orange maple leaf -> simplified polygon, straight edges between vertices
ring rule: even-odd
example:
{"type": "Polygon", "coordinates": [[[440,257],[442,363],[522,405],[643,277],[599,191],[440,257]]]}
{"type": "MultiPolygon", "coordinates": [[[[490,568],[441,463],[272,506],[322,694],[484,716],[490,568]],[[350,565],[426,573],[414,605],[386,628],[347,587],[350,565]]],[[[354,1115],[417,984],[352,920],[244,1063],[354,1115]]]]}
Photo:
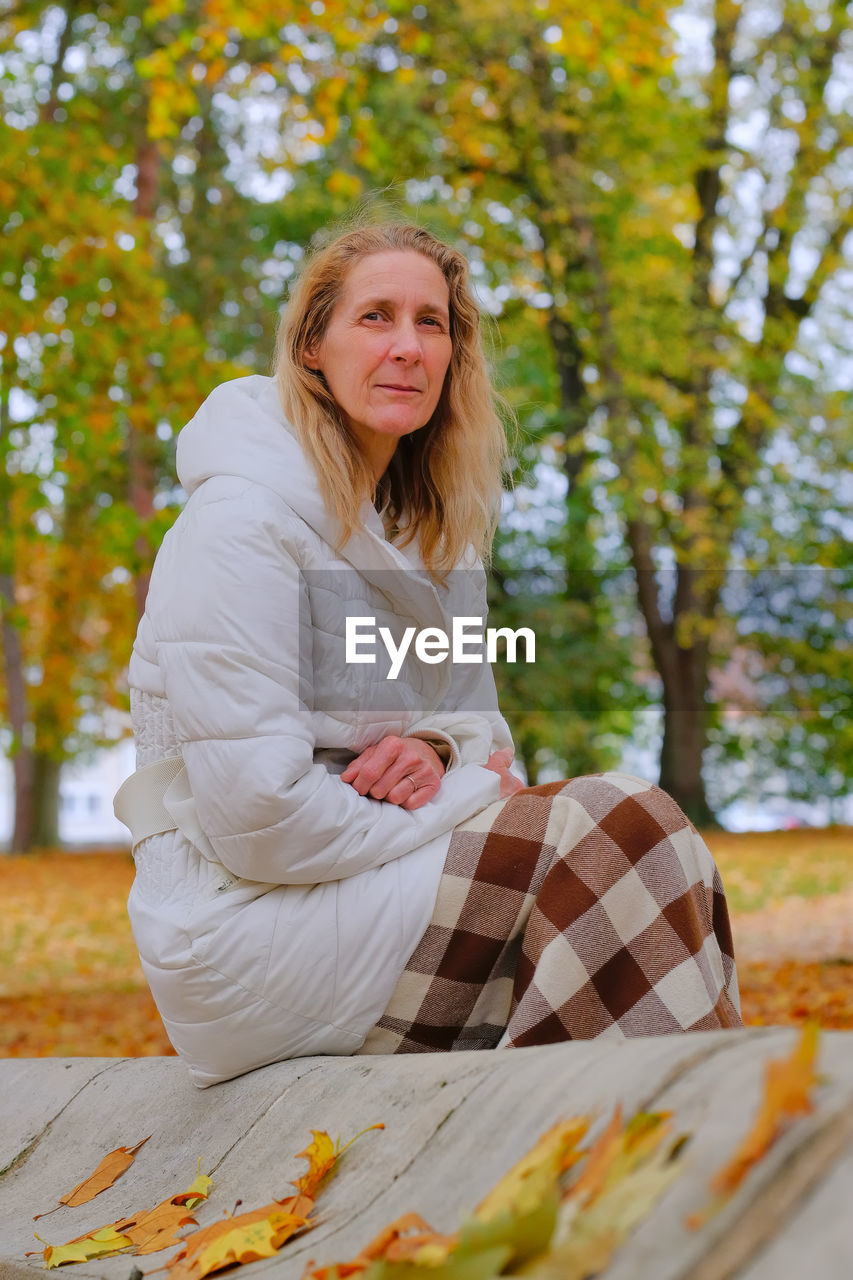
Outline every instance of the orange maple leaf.
{"type": "Polygon", "coordinates": [[[749,1172],[766,1153],[794,1117],[814,1110],[810,1095],[818,1079],[815,1066],[820,1030],[815,1022],[806,1025],[790,1054],[786,1058],[770,1060],[766,1066],[762,1101],[753,1125],[733,1155],[711,1180],[710,1187],[715,1196],[706,1208],[688,1217],[687,1227],[697,1229],[716,1213],[740,1185],[749,1172]]]}
{"type": "Polygon", "coordinates": [[[165,1200],[154,1208],[131,1218],[120,1220],[114,1224],[117,1231],[128,1236],[134,1246],[134,1254],[140,1255],[151,1254],[180,1243],[175,1233],[182,1227],[197,1221],[187,1207],[172,1200],[165,1200]]]}
{"type": "Polygon", "coordinates": [[[440,1236],[417,1213],[411,1212],[403,1215],[386,1226],[378,1234],[358,1255],[346,1262],[332,1264],[312,1270],[313,1261],[308,1261],[301,1280],[344,1280],[360,1274],[378,1260],[398,1261],[409,1260],[426,1244],[438,1243],[450,1248],[458,1236],[440,1236]]]}
{"type": "Polygon", "coordinates": [[[569,1189],[568,1196],[584,1204],[591,1203],[601,1191],[610,1168],[623,1147],[622,1113],[621,1106],[617,1104],[610,1122],[589,1149],[583,1171],[569,1189]]]}
{"type": "MultiPolygon", "coordinates": [[[[60,1205],[75,1207],[88,1202],[101,1192],[113,1184],[127,1169],[132,1163],[136,1153],[149,1139],[150,1135],[130,1148],[122,1146],[107,1154],[91,1174],[60,1199],[60,1205]]],[[[34,1216],[34,1221],[56,1210],[54,1209],[34,1216]]]]}
{"type": "Polygon", "coordinates": [[[753,1126],[729,1161],[714,1177],[710,1189],[719,1194],[730,1195],[740,1184],[749,1171],[763,1156],[791,1118],[813,1110],[810,1094],[817,1080],[814,1068],[820,1030],[815,1023],[805,1027],[801,1036],[788,1057],[767,1063],[762,1103],[753,1126]]]}
{"type": "Polygon", "coordinates": [[[224,1218],[189,1235],[167,1268],[169,1280],[198,1280],[214,1271],[276,1252],[289,1238],[308,1225],[314,1202],[308,1197],[297,1195],[236,1216],[224,1218]],[[266,1222],[269,1228],[264,1234],[249,1229],[266,1222]],[[260,1245],[269,1251],[261,1254],[251,1252],[260,1245]]]}

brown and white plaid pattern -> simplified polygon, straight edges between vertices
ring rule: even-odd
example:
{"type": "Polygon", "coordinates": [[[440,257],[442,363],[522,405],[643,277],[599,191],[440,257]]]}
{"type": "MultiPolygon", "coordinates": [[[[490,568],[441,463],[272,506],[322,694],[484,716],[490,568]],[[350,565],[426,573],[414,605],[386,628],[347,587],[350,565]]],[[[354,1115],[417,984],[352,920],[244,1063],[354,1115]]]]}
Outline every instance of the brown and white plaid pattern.
{"type": "Polygon", "coordinates": [[[418,1052],[526,1046],[574,1039],[619,1038],[741,1026],[737,981],[728,913],[720,877],[706,844],[675,802],[658,787],[626,774],[611,772],[526,789],[492,805],[453,831],[432,920],[401,976],[384,1015],[368,1035],[360,1053],[418,1052]]]}

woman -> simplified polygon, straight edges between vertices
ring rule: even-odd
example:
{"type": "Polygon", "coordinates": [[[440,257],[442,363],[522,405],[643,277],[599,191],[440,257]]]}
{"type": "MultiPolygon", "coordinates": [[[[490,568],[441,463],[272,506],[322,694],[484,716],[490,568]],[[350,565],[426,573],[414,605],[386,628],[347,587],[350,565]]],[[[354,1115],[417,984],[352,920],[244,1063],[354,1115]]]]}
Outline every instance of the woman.
{"type": "Polygon", "coordinates": [[[485,616],[485,586],[479,555],[487,551],[498,507],[503,442],[485,367],[464,258],[419,228],[390,224],[347,233],[311,258],[289,304],[279,335],[275,379],[252,375],[217,387],[178,439],[178,473],[189,500],[158,554],[129,670],[138,769],[116,798],[117,811],[132,829],[137,871],[128,907],[142,964],[170,1037],[200,1087],[297,1054],[491,1047],[600,1035],[621,1036],[740,1024],[725,900],[709,853],[676,805],[654,786],[616,773],[525,790],[509,769],[513,748],[488,665],[409,657],[393,680],[381,655],[352,651],[349,619],[371,619],[375,635],[452,630],[453,619],[485,616]]]}

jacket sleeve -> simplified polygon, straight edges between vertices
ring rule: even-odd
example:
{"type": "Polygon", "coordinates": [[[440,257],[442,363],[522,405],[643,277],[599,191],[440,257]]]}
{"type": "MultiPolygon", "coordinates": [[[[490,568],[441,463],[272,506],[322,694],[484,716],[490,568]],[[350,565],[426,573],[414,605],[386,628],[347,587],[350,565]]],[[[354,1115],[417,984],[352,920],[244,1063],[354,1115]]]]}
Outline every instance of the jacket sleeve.
{"type": "Polygon", "coordinates": [[[293,517],[278,497],[263,486],[222,479],[208,482],[191,501],[162,546],[152,577],[147,610],[156,636],[158,658],[201,825],[219,859],[234,875],[267,883],[308,884],[343,878],[395,859],[448,830],[500,797],[499,775],[473,764],[454,771],[433,800],[415,812],[362,796],[314,760],[310,655],[300,664],[300,646],[311,642],[305,626],[306,603],[292,538],[293,517]]]}

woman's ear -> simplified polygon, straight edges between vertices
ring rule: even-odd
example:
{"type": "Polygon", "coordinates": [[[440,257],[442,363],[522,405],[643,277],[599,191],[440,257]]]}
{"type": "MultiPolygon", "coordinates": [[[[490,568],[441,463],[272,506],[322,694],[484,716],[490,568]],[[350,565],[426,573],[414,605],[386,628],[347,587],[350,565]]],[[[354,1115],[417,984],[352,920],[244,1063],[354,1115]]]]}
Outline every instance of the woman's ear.
{"type": "Polygon", "coordinates": [[[320,363],[316,347],[309,347],[304,350],[303,362],[306,367],[317,372],[320,372],[320,363]]]}

